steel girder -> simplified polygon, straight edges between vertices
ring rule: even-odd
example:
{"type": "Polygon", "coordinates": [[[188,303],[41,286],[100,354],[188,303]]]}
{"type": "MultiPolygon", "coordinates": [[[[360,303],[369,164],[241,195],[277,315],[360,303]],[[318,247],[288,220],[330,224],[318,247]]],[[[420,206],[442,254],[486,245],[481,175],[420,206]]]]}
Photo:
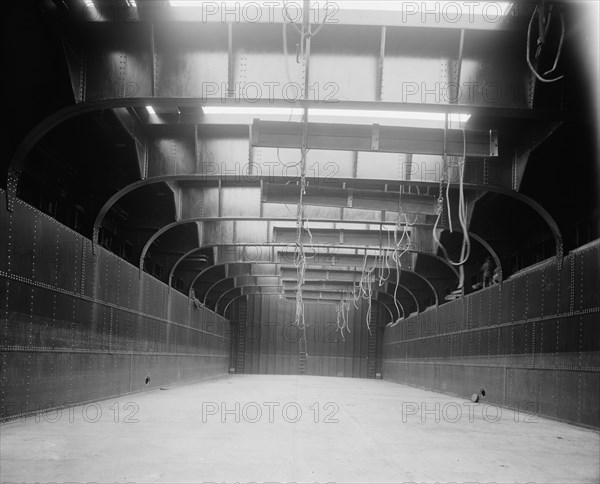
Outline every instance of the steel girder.
{"type": "MultiPolygon", "coordinates": [[[[246,286],[251,287],[255,286],[262,287],[275,287],[272,283],[272,278],[266,277],[264,282],[260,282],[257,277],[249,276],[239,277],[233,276],[219,280],[210,286],[204,295],[204,305],[211,308],[213,307],[208,302],[210,291],[218,291],[220,286],[229,282],[233,282],[234,287],[224,287],[220,289],[224,292],[217,297],[216,301],[219,301],[222,295],[230,290],[246,286]]],[[[314,292],[335,294],[339,297],[342,293],[351,293],[355,282],[330,280],[322,282],[307,282],[303,287],[303,292],[310,293],[314,292]]],[[[279,286],[283,292],[295,291],[296,281],[290,281],[282,280],[279,286]]],[[[386,294],[393,298],[393,293],[387,292],[387,289],[382,289],[377,286],[373,288],[374,293],[381,294],[386,294]]],[[[404,286],[399,285],[403,292],[407,292],[414,299],[418,309],[418,302],[414,294],[404,288],[404,286]]]]}
{"type": "Polygon", "coordinates": [[[226,284],[232,283],[236,287],[246,286],[267,287],[281,287],[281,281],[279,276],[253,276],[246,275],[242,276],[229,276],[219,279],[209,286],[205,292],[203,298],[203,303],[207,306],[209,295],[212,291],[217,291],[220,289],[231,289],[228,287],[220,287],[226,284]]]}
{"type": "MultiPolygon", "coordinates": [[[[469,232],[469,236],[482,245],[490,254],[497,266],[502,270],[501,262],[497,254],[493,249],[486,241],[476,234],[469,232]]],[[[170,288],[172,279],[179,265],[189,256],[207,247],[198,247],[192,249],[184,254],[174,263],[169,272],[168,282],[170,288]]],[[[447,261],[436,255],[434,257],[438,259],[445,264],[457,274],[456,269],[452,266],[448,265],[447,261]]],[[[252,245],[251,248],[256,248],[257,246],[252,245]]]]}
{"type": "MultiPolygon", "coordinates": [[[[295,299],[295,296],[291,296],[290,293],[283,292],[277,288],[267,287],[242,286],[229,289],[220,295],[215,304],[214,311],[224,317],[230,305],[236,300],[249,295],[271,295],[284,296],[287,300],[295,299]],[[220,314],[219,309],[223,306],[223,310],[220,314]]],[[[334,293],[323,291],[309,291],[303,299],[307,301],[313,301],[326,302],[332,304],[339,303],[339,295],[334,293]]],[[[400,316],[395,317],[391,308],[396,306],[392,303],[392,307],[378,299],[379,296],[390,296],[375,290],[374,293],[375,296],[372,301],[381,305],[385,308],[394,321],[400,316]]],[[[403,310],[400,302],[398,306],[403,310]]]]}
{"type": "MultiPolygon", "coordinates": [[[[200,105],[211,106],[235,106],[239,104],[239,100],[231,99],[208,99],[204,100],[197,98],[140,97],[118,97],[84,102],[67,106],[38,122],[22,140],[13,154],[8,168],[8,185],[12,186],[17,183],[26,158],[35,145],[54,128],[67,121],[81,115],[111,109],[137,108],[142,109],[149,105],[159,108],[174,109],[181,107],[195,108],[200,105]]],[[[301,109],[305,106],[319,107],[325,109],[351,109],[358,110],[373,109],[385,111],[412,111],[457,113],[464,112],[468,109],[472,112],[479,112],[483,115],[489,117],[543,118],[548,119],[556,118],[558,114],[541,110],[502,108],[496,106],[484,107],[474,107],[457,104],[432,104],[391,102],[342,101],[331,104],[299,100],[293,103],[282,99],[274,100],[259,100],[251,105],[258,107],[284,107],[301,109]]],[[[10,194],[13,198],[16,191],[16,184],[10,194]]]]}
{"type": "MultiPolygon", "coordinates": [[[[94,226],[94,234],[93,239],[95,245],[97,242],[99,228],[105,215],[113,204],[129,193],[140,187],[155,183],[171,181],[203,181],[203,175],[169,175],[146,180],[142,180],[133,183],[122,189],[110,198],[104,205],[98,214],[94,226]]],[[[467,184],[466,189],[481,189],[512,197],[526,204],[540,215],[549,227],[555,239],[556,253],[558,259],[562,259],[562,237],[558,226],[550,214],[538,203],[532,199],[520,193],[495,187],[469,186],[467,184]]],[[[220,198],[216,201],[217,211],[214,215],[218,216],[222,212],[217,208],[221,205],[220,198]]],[[[219,191],[223,189],[222,184],[220,189],[217,185],[217,189],[216,196],[219,197],[219,191]]],[[[260,189],[261,183],[254,182],[253,185],[258,185],[257,191],[260,189]]],[[[257,202],[259,213],[262,206],[260,202],[257,202]]],[[[178,213],[182,211],[180,206],[178,213]]],[[[372,211],[376,211],[374,206],[372,211]]],[[[375,192],[372,196],[376,196],[375,192]]]]}
{"type": "MultiPolygon", "coordinates": [[[[345,125],[329,123],[308,123],[308,132],[306,145],[308,149],[393,153],[407,153],[427,155],[439,155],[462,156],[466,152],[466,157],[496,157],[498,153],[498,141],[496,132],[467,130],[446,130],[442,129],[383,126],[376,124],[371,126],[357,125],[345,125]]],[[[300,149],[303,142],[303,124],[277,121],[261,121],[255,119],[252,126],[251,146],[300,149]]]]}
{"type": "MultiPolygon", "coordinates": [[[[86,4],[70,5],[70,12],[77,21],[90,23],[101,22],[111,22],[178,23],[182,25],[200,22],[208,24],[221,23],[236,25],[250,22],[259,25],[279,25],[292,22],[301,22],[304,14],[299,2],[252,2],[227,5],[216,2],[186,6],[179,5],[175,8],[166,6],[167,0],[162,0],[161,8],[153,8],[143,1],[136,5],[114,2],[100,3],[93,10],[86,4]]],[[[451,5],[438,4],[425,8],[413,3],[400,9],[393,8],[385,10],[385,25],[392,27],[410,27],[414,29],[426,29],[425,31],[445,29],[453,31],[458,29],[472,31],[513,31],[521,21],[521,15],[531,14],[531,6],[526,9],[519,3],[510,7],[511,11],[510,21],[502,15],[503,6],[499,4],[491,4],[484,10],[477,10],[478,5],[459,2],[451,5]]],[[[358,10],[342,8],[339,4],[310,4],[309,18],[311,23],[338,26],[362,26],[377,27],[381,26],[382,12],[376,9],[358,10]]]]}
{"type": "MultiPolygon", "coordinates": [[[[126,74],[124,79],[122,72],[114,68],[117,62],[112,62],[108,55],[108,51],[103,51],[103,47],[98,48],[97,56],[90,56],[87,66],[91,73],[98,71],[108,66],[106,78],[90,75],[90,84],[79,86],[78,92],[82,93],[79,101],[84,101],[90,98],[90,94],[95,93],[101,97],[104,92],[107,85],[113,85],[112,81],[119,81],[119,89],[116,93],[118,98],[125,98],[132,93],[127,91],[128,87],[137,89],[134,96],[141,92],[144,93],[149,92],[151,101],[149,104],[155,105],[154,98],[162,92],[166,92],[172,95],[174,90],[179,88],[183,88],[183,93],[187,94],[186,88],[191,88],[191,85],[179,85],[176,87],[173,85],[168,85],[168,81],[158,72],[156,63],[157,59],[161,57],[166,58],[167,53],[171,54],[173,51],[169,49],[167,43],[161,44],[161,38],[155,39],[153,28],[148,32],[149,37],[144,36],[138,43],[130,43],[130,36],[125,36],[126,43],[123,47],[123,53],[119,53],[120,59],[124,59],[126,74]],[[140,63],[136,63],[136,61],[144,58],[147,53],[146,48],[146,43],[150,39],[152,48],[151,55],[152,59],[151,61],[152,69],[148,69],[140,63]],[[145,75],[150,76],[150,83],[145,75]],[[155,51],[155,45],[158,50],[155,51]]],[[[370,140],[370,145],[365,145],[361,144],[358,146],[367,150],[375,150],[374,145],[385,150],[385,136],[382,136],[385,130],[369,128],[370,132],[370,137],[362,137],[370,140]]],[[[232,48],[230,35],[228,50],[226,54],[227,60],[227,74],[228,90],[231,86],[231,82],[235,82],[235,77],[231,73],[235,68],[231,62],[236,60],[232,57],[236,51],[232,48]]],[[[254,61],[257,65],[262,67],[264,63],[256,54],[261,51],[257,48],[254,52],[250,52],[248,59],[254,61]]],[[[382,70],[386,60],[386,55],[385,48],[381,48],[379,60],[379,69],[382,70]]],[[[348,190],[342,194],[346,195],[346,208],[348,205],[348,200],[360,200],[349,190],[344,188],[341,190],[348,190]]],[[[315,49],[317,62],[332,58],[324,52],[319,53],[318,49],[315,49]]],[[[378,71],[378,87],[377,91],[380,96],[376,99],[381,99],[381,86],[384,81],[382,73],[378,71]]],[[[260,142],[260,135],[265,133],[263,129],[253,129],[253,133],[260,142]]],[[[557,247],[557,257],[559,254],[559,245],[560,247],[560,253],[562,256],[562,244],[559,244],[555,231],[555,236],[557,247]]],[[[388,66],[393,73],[394,67],[394,61],[388,58],[389,64],[388,66]]],[[[11,175],[10,181],[14,182],[14,174],[19,172],[11,169],[10,175],[11,175]]],[[[381,41],[383,45],[386,36],[385,30],[382,30],[381,41]]],[[[344,95],[353,95],[348,97],[354,99],[355,91],[344,93],[344,95]]],[[[178,208],[178,217],[181,217],[182,209],[182,201],[178,208]]],[[[9,192],[17,187],[9,183],[9,192]]],[[[193,61],[188,58],[186,61],[188,66],[192,65],[193,61]]],[[[145,32],[145,27],[140,27],[139,32],[145,32]]],[[[86,80],[87,76],[80,76],[80,79],[86,80]]],[[[261,204],[259,209],[262,215],[263,208],[261,204]]],[[[197,146],[197,136],[194,140],[195,146],[197,146]]],[[[230,24],[228,28],[231,34],[232,28],[230,24]]],[[[361,89],[365,86],[361,85],[356,87],[361,89]]],[[[172,104],[168,109],[172,109],[175,104],[172,104]]],[[[109,102],[115,99],[106,98],[109,102]]],[[[376,203],[383,201],[379,199],[374,202],[376,203]]],[[[260,123],[262,127],[269,125],[260,123]]],[[[350,132],[354,129],[346,127],[350,132]]],[[[431,58],[426,61],[431,64],[431,58]]],[[[463,37],[461,32],[461,46],[463,37]]],[[[256,128],[258,128],[260,124],[255,124],[256,128]]],[[[293,124],[286,128],[293,128],[293,124]]],[[[145,170],[143,176],[146,176],[147,172],[145,170]]],[[[462,59],[462,55],[459,55],[459,59],[462,59]]],[[[362,102],[374,102],[371,100],[362,102]]],[[[176,103],[177,107],[182,103],[176,103]]],[[[551,226],[552,231],[556,228],[551,226]]],[[[153,240],[157,239],[159,233],[153,240]]],[[[324,146],[330,149],[331,146],[324,146]]],[[[267,231],[270,227],[267,224],[267,231]]],[[[194,161],[198,158],[194,156],[194,161]]],[[[360,132],[364,131],[361,127],[360,132]]],[[[219,61],[222,60],[219,55],[219,61]]],[[[386,93],[390,92],[389,88],[386,93]]],[[[219,193],[221,188],[219,185],[219,193]]],[[[205,60],[202,54],[201,57],[205,60]]],[[[224,226],[219,225],[219,228],[224,226]]],[[[146,252],[147,248],[143,250],[146,252]]],[[[255,161],[251,159],[249,161],[255,161]]],[[[235,222],[233,224],[235,228],[235,222]]]]}
{"type": "MultiPolygon", "coordinates": [[[[198,280],[212,271],[218,270],[225,266],[225,272],[226,276],[217,280],[213,285],[216,287],[216,283],[219,283],[236,275],[249,275],[253,274],[253,269],[256,265],[265,264],[272,265],[279,268],[284,267],[280,264],[266,261],[249,263],[239,262],[219,263],[201,271],[193,278],[188,291],[191,298],[192,289],[198,280]],[[239,269],[230,271],[226,268],[232,265],[243,267],[248,266],[250,270],[239,269]]],[[[321,272],[325,274],[330,273],[339,273],[343,272],[350,273],[360,272],[362,269],[362,261],[365,260],[361,257],[355,259],[355,265],[337,266],[333,269],[329,266],[314,265],[310,264],[307,273],[310,277],[313,273],[321,272]]],[[[436,288],[428,278],[416,272],[403,263],[403,267],[400,271],[407,273],[411,277],[415,277],[422,281],[431,292],[437,305],[443,294],[439,294],[436,288]]],[[[389,275],[389,280],[393,281],[395,287],[395,275],[396,270],[392,268],[389,275]]],[[[415,296],[411,291],[411,295],[415,300],[418,310],[420,306],[415,296]]],[[[388,285],[393,283],[388,281],[388,285]]]]}
{"type": "MultiPolygon", "coordinates": [[[[68,106],[40,122],[24,139],[14,154],[9,171],[9,195],[13,197],[21,165],[32,146],[53,127],[74,116],[94,110],[152,106],[169,112],[181,107],[197,108],[199,104],[237,104],[251,100],[253,105],[286,106],[300,102],[302,96],[286,97],[284,87],[290,83],[283,68],[286,60],[280,50],[281,32],[266,28],[263,43],[252,41],[250,33],[240,30],[232,37],[233,25],[215,25],[205,29],[183,28],[168,35],[150,24],[138,25],[126,22],[105,22],[94,27],[94,49],[82,49],[81,55],[67,58],[77,105],[68,106]],[[250,85],[260,87],[256,95],[236,96],[236,86],[247,90],[250,85]],[[179,69],[199,75],[199,81],[193,76],[175,75],[179,69]],[[177,35],[187,48],[181,49],[182,43],[174,40],[177,35]],[[253,69],[240,69],[242,64],[253,69]]],[[[321,108],[362,108],[418,111],[479,112],[500,116],[532,117],[557,114],[528,109],[525,65],[518,69],[496,44],[491,49],[486,42],[469,45],[481,47],[485,51],[459,54],[462,36],[454,34],[434,37],[437,48],[420,50],[418,45],[405,52],[403,38],[407,33],[402,29],[367,28],[373,30],[373,47],[367,50],[344,36],[344,29],[328,26],[332,34],[324,46],[313,45],[313,75],[323,65],[329,82],[334,72],[338,78],[328,84],[317,78],[311,79],[313,95],[305,101],[321,108]],[[469,74],[469,82],[456,86],[456,94],[448,96],[448,88],[456,82],[458,65],[469,74]],[[356,80],[357,58],[365,64],[369,86],[356,80]],[[515,96],[495,94],[491,100],[486,88],[488,84],[505,93],[517,91],[515,96]],[[331,85],[339,90],[332,103],[323,103],[332,96],[331,85]],[[359,54],[346,62],[340,52],[359,54]],[[446,55],[449,43],[456,45],[455,54],[446,55]]]]}
{"type": "MultiPolygon", "coordinates": [[[[291,223],[290,219],[275,219],[269,218],[267,222],[264,218],[206,220],[206,218],[196,218],[188,220],[180,220],[169,224],[160,229],[149,238],[142,249],[139,265],[141,271],[144,260],[153,243],[162,235],[174,228],[185,224],[204,223],[201,230],[203,247],[209,247],[213,245],[240,244],[246,244],[265,245],[274,244],[282,246],[290,246],[295,240],[278,240],[273,232],[277,229],[289,230],[290,229],[274,226],[276,222],[291,223]],[[261,228],[264,238],[254,237],[252,241],[239,240],[235,237],[239,234],[238,228],[245,223],[251,223],[254,231],[261,228]],[[231,234],[230,240],[213,227],[218,223],[220,227],[225,227],[224,231],[231,234]],[[203,234],[207,234],[205,239],[203,234]]],[[[358,231],[339,229],[319,229],[319,235],[311,241],[308,235],[305,243],[320,247],[335,246],[350,248],[363,247],[366,241],[373,241],[372,247],[382,247],[387,248],[391,247],[388,237],[376,236],[377,232],[364,230],[359,232],[362,238],[358,238],[358,231]],[[337,230],[338,237],[336,241],[327,230],[337,230]],[[340,243],[340,233],[343,240],[340,243]],[[344,238],[344,232],[348,237],[344,238]]],[[[429,224],[418,224],[412,227],[410,231],[419,231],[419,237],[412,239],[412,243],[405,247],[412,252],[434,253],[429,234],[423,227],[433,227],[429,224]]],[[[390,223],[359,221],[338,222],[331,220],[311,219],[311,224],[344,224],[369,226],[374,225],[391,225],[390,223]]]]}
{"type": "MultiPolygon", "coordinates": [[[[497,253],[489,243],[485,239],[471,231],[468,231],[468,236],[483,246],[485,250],[489,253],[493,260],[495,265],[495,267],[499,269],[499,281],[502,282],[503,278],[503,270],[501,261],[497,253]]],[[[455,227],[454,232],[462,233],[462,229],[456,229],[455,227]]]]}
{"type": "Polygon", "coordinates": [[[562,121],[553,120],[538,124],[532,128],[528,134],[523,140],[515,149],[515,155],[513,159],[512,170],[513,175],[512,186],[513,190],[518,191],[520,187],[530,155],[533,151],[546,141],[562,124],[562,121]]]}
{"type": "MultiPolygon", "coordinates": [[[[467,37],[462,68],[469,80],[456,85],[461,38],[460,31],[441,30],[427,33],[429,43],[410,43],[411,29],[375,26],[357,27],[353,30],[334,24],[326,25],[324,34],[311,39],[311,63],[310,93],[299,91],[302,65],[290,65],[291,80],[287,75],[285,65],[288,60],[283,52],[281,25],[261,24],[261,36],[256,36],[252,29],[232,23],[202,23],[202,30],[193,23],[180,23],[175,30],[170,23],[151,23],[105,22],[93,26],[94,48],[84,50],[79,58],[70,58],[73,88],[79,102],[110,97],[152,97],[156,96],[177,97],[256,99],[316,99],[322,102],[352,99],[376,101],[378,91],[383,100],[443,104],[459,100],[475,105],[527,106],[527,67],[524,63],[516,68],[510,57],[502,54],[518,49],[511,34],[481,33],[467,37]],[[494,35],[494,42],[473,40],[484,38],[494,35]],[[496,90],[492,92],[487,85],[492,83],[496,90]],[[359,80],[355,74],[356,69],[362,73],[359,80]],[[355,29],[360,31],[360,41],[355,29]]],[[[287,36],[290,43],[300,39],[290,28],[287,36]]]]}
{"type": "MultiPolygon", "coordinates": [[[[224,268],[224,277],[218,280],[206,290],[203,297],[205,306],[207,303],[208,293],[215,288],[218,283],[228,278],[243,276],[269,276],[274,277],[279,276],[282,282],[293,281],[297,274],[297,269],[275,264],[227,264],[214,267],[214,269],[224,268]]],[[[305,272],[305,278],[306,286],[309,290],[315,282],[321,283],[325,282],[355,284],[359,278],[357,270],[353,271],[310,269],[305,272]]],[[[406,286],[399,284],[398,286],[400,290],[406,293],[414,300],[417,311],[419,311],[419,303],[417,297],[406,286]]],[[[200,275],[206,275],[212,271],[207,269],[200,275]]],[[[375,281],[375,277],[371,277],[372,281],[375,281]]]]}

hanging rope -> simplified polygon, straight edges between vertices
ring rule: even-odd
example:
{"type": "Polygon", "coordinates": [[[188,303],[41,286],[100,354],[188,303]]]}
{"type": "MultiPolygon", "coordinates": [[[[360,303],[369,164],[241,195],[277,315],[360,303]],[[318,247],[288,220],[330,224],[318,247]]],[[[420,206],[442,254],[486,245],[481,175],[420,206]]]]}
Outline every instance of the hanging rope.
{"type": "Polygon", "coordinates": [[[346,292],[340,294],[340,301],[338,305],[336,305],[337,320],[337,324],[338,330],[342,336],[342,340],[345,341],[344,330],[346,330],[350,335],[349,321],[350,301],[346,292]]]}
{"type": "MultiPolygon", "coordinates": [[[[550,79],[545,78],[539,74],[533,65],[530,56],[531,34],[532,26],[536,13],[537,13],[540,19],[540,29],[535,58],[538,59],[541,53],[542,48],[545,42],[545,38],[548,32],[552,17],[552,4],[549,8],[549,12],[547,22],[544,18],[544,12],[540,12],[537,5],[529,22],[527,32],[526,59],[528,67],[537,79],[542,82],[549,83],[555,82],[563,78],[563,75],[550,79]],[[545,22],[545,28],[542,27],[545,22]]],[[[560,12],[561,34],[557,51],[552,68],[544,73],[544,75],[550,74],[556,70],[561,55],[565,34],[565,24],[563,12],[560,12]]]]}
{"type": "MultiPolygon", "coordinates": [[[[464,173],[466,158],[466,133],[465,129],[461,127],[463,142],[463,151],[462,158],[457,164],[459,175],[459,188],[458,215],[463,237],[460,256],[458,261],[453,261],[450,257],[445,247],[441,242],[437,234],[437,230],[443,211],[444,204],[443,193],[443,173],[440,177],[440,188],[438,202],[438,212],[433,229],[433,236],[434,240],[441,249],[446,259],[451,265],[460,267],[459,276],[459,289],[462,289],[464,285],[464,271],[462,266],[468,259],[470,255],[471,247],[470,239],[468,235],[468,209],[466,201],[464,197],[464,173]]],[[[449,215],[451,211],[449,200],[449,192],[450,178],[448,174],[448,167],[446,151],[446,130],[445,128],[444,143],[444,153],[443,158],[444,168],[447,178],[447,210],[449,215]]],[[[449,232],[453,232],[452,225],[449,232]]]]}

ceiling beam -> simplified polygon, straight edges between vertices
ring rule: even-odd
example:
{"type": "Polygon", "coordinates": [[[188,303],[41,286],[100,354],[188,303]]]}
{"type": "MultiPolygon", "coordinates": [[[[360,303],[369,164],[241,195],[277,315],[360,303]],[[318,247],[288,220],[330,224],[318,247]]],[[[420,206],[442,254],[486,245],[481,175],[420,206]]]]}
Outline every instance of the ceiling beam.
{"type": "MultiPolygon", "coordinates": [[[[498,156],[498,143],[497,134],[493,131],[458,130],[450,129],[444,133],[444,129],[380,126],[376,124],[372,126],[328,123],[308,123],[307,148],[311,149],[397,153],[462,156],[465,150],[467,157],[491,157],[498,156]]],[[[251,136],[251,146],[301,149],[302,145],[302,123],[273,121],[262,121],[255,119],[252,125],[251,136]]]]}

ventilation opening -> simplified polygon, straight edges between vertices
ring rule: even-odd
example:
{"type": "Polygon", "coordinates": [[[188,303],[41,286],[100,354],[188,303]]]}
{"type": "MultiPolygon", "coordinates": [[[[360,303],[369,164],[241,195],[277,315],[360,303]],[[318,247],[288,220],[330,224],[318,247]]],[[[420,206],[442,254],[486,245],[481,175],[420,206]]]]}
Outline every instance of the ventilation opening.
{"type": "Polygon", "coordinates": [[[480,393],[480,395],[483,399],[486,395],[486,391],[485,388],[481,388],[480,393]]]}
{"type": "Polygon", "coordinates": [[[145,385],[148,385],[149,384],[151,380],[150,376],[147,376],[145,379],[145,385]]]}

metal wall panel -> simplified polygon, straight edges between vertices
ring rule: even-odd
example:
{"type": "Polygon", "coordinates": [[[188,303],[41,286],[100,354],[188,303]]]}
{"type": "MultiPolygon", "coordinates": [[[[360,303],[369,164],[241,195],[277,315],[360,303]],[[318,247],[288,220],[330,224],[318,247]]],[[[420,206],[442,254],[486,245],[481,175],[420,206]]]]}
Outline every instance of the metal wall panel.
{"type": "MultiPolygon", "coordinates": [[[[599,428],[597,411],[600,379],[600,330],[597,287],[600,240],[580,249],[565,257],[561,271],[555,260],[550,260],[497,285],[445,304],[437,309],[437,328],[442,338],[438,341],[427,334],[409,334],[404,327],[400,336],[396,328],[387,328],[384,337],[383,378],[468,397],[475,391],[474,382],[485,387],[488,394],[488,401],[517,408],[519,417],[533,419],[541,415],[587,426],[599,428]],[[453,319],[459,332],[450,337],[443,338],[444,330],[452,326],[453,319]],[[410,339],[406,344],[395,343],[402,339],[410,339]],[[473,321],[481,325],[466,324],[473,321]]],[[[430,325],[427,312],[403,322],[407,327],[412,324],[421,329],[430,325]]]]}
{"type": "Polygon", "coordinates": [[[481,291],[473,293],[467,300],[469,309],[468,312],[467,322],[469,328],[474,328],[482,326],[482,295],[481,291]]]}
{"type": "Polygon", "coordinates": [[[541,284],[539,288],[541,295],[541,305],[540,316],[542,317],[559,314],[560,310],[560,291],[561,285],[560,272],[555,261],[544,265],[541,269],[542,277],[541,284]]]}
{"type": "Polygon", "coordinates": [[[503,283],[498,285],[495,285],[490,288],[486,290],[490,298],[489,304],[490,308],[489,310],[490,314],[490,324],[499,324],[501,320],[501,307],[502,297],[501,293],[504,291],[504,287],[503,283]]]}
{"type": "Polygon", "coordinates": [[[587,309],[596,308],[600,307],[600,245],[596,244],[575,251],[574,260],[575,268],[574,275],[575,288],[574,307],[574,311],[583,311],[587,309]]]}
{"type": "Polygon", "coordinates": [[[527,273],[527,284],[526,288],[527,292],[527,301],[525,317],[528,319],[540,317],[542,312],[543,294],[543,287],[542,283],[543,277],[543,270],[541,266],[527,273]]]}
{"type": "MultiPolygon", "coordinates": [[[[0,405],[0,420],[48,408],[102,399],[133,391],[149,389],[165,383],[175,383],[168,377],[175,375],[176,381],[190,380],[227,373],[229,361],[229,342],[222,336],[227,334],[229,322],[206,310],[219,330],[200,338],[201,334],[186,327],[168,334],[175,344],[167,348],[168,320],[164,319],[168,290],[165,285],[146,274],[139,280],[137,268],[98,247],[94,257],[90,242],[43,214],[21,202],[17,202],[13,214],[2,217],[3,229],[0,233],[0,243],[11,257],[10,272],[0,275],[0,286],[7,296],[1,298],[0,311],[2,334],[0,353],[0,377],[3,389],[0,405]],[[15,239],[20,242],[19,250],[27,252],[27,257],[16,258],[15,239]],[[185,352],[176,357],[166,352],[178,348],[185,352]],[[146,385],[140,375],[151,375],[151,382],[146,385]],[[18,230],[12,225],[18,219],[18,230]]],[[[178,293],[175,304],[182,323],[187,324],[188,298],[178,293]]]]}
{"type": "Polygon", "coordinates": [[[507,322],[514,321],[514,303],[515,293],[514,288],[515,284],[514,279],[509,279],[502,283],[503,285],[501,293],[500,314],[500,321],[507,322]]]}
{"type": "MultiPolygon", "coordinates": [[[[36,278],[35,270],[41,271],[36,267],[41,262],[43,249],[38,242],[37,234],[38,232],[38,219],[44,215],[36,211],[24,209],[25,204],[22,202],[17,202],[15,209],[8,217],[8,226],[3,232],[2,239],[8,255],[8,262],[10,266],[9,272],[31,280],[36,278]]],[[[3,202],[1,209],[6,210],[3,202]]]]}
{"type": "Polygon", "coordinates": [[[527,315],[527,308],[530,288],[528,284],[528,272],[513,279],[513,285],[512,289],[513,293],[512,298],[512,306],[513,304],[512,316],[514,321],[521,321],[526,319],[527,315]]]}
{"type": "Polygon", "coordinates": [[[163,175],[180,174],[196,174],[195,141],[188,136],[180,134],[176,135],[171,134],[168,136],[154,136],[149,139],[147,177],[154,177],[163,175]]]}
{"type": "Polygon", "coordinates": [[[339,26],[334,33],[325,29],[314,39],[311,45],[310,70],[310,79],[311,91],[316,91],[317,100],[322,101],[347,100],[358,101],[376,101],[377,83],[377,65],[380,47],[380,33],[375,29],[345,26],[339,26]],[[361,75],[357,76],[358,71],[361,75]]]}
{"type": "Polygon", "coordinates": [[[81,276],[82,272],[81,268],[82,260],[81,254],[82,248],[82,241],[80,236],[75,232],[63,226],[58,225],[56,259],[56,266],[57,275],[55,283],[57,287],[72,292],[79,292],[81,284],[81,276]]]}
{"type": "MultiPolygon", "coordinates": [[[[187,25],[183,23],[177,30],[183,35],[174,36],[170,24],[158,25],[155,31],[155,46],[158,58],[157,65],[157,96],[164,97],[208,97],[212,91],[208,88],[214,85],[219,86],[227,80],[227,29],[225,25],[206,25],[201,29],[196,28],[191,24],[187,25]]],[[[219,97],[226,94],[218,88],[214,96],[219,97]]]]}
{"type": "Polygon", "coordinates": [[[563,258],[562,270],[558,272],[559,284],[559,292],[558,297],[559,305],[558,314],[563,314],[568,313],[574,310],[575,286],[575,272],[574,256],[570,254],[563,258]]]}

